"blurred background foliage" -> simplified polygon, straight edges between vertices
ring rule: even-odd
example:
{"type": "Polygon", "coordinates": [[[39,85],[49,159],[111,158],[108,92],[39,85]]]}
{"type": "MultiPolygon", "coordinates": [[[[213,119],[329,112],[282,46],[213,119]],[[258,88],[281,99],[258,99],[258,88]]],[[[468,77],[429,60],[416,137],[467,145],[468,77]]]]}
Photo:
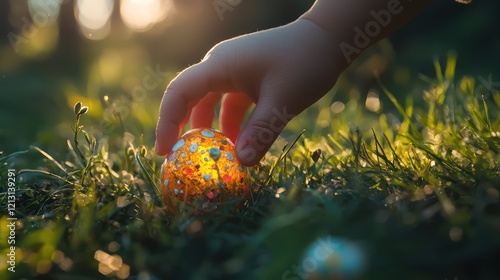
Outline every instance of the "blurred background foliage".
{"type": "MultiPolygon", "coordinates": [[[[385,173],[372,166],[343,164],[359,154],[350,149],[362,144],[360,135],[348,139],[347,128],[359,128],[360,133],[372,132],[394,140],[405,122],[382,91],[374,73],[379,73],[381,82],[404,104],[406,95],[414,97],[414,119],[431,123],[425,102],[434,103],[445,93],[465,92],[471,95],[466,99],[457,98],[454,103],[473,106],[476,115],[482,117],[481,94],[491,106],[490,114],[498,117],[498,102],[493,102],[488,87],[500,88],[498,19],[495,15],[500,3],[492,0],[475,1],[467,6],[448,0],[441,0],[387,39],[369,49],[349,67],[332,91],[289,124],[282,136],[292,140],[306,127],[305,138],[283,166],[295,167],[277,172],[271,184],[273,199],[264,194],[258,201],[264,212],[246,219],[220,218],[201,226],[198,220],[169,220],[152,208],[151,200],[142,197],[146,183],[137,176],[131,152],[141,144],[152,147],[159,103],[167,82],[185,67],[198,61],[217,42],[241,34],[284,24],[291,21],[307,9],[313,1],[300,0],[258,0],[228,1],[239,5],[219,16],[212,0],[12,0],[0,2],[0,150],[8,154],[36,144],[56,159],[50,160],[33,149],[11,162],[14,169],[45,167],[48,171],[57,169],[55,162],[62,162],[72,170],[73,161],[65,139],[72,139],[73,105],[78,101],[91,108],[80,123],[99,143],[99,156],[112,163],[118,183],[91,186],[88,197],[78,188],[28,173],[23,174],[27,187],[19,197],[18,211],[27,217],[19,225],[20,271],[29,276],[65,272],[97,278],[110,273],[101,269],[106,261],[123,264],[123,277],[145,273],[203,276],[220,279],[220,275],[242,275],[251,280],[256,275],[278,276],[298,262],[304,249],[318,236],[332,233],[369,242],[373,262],[369,270],[372,279],[400,278],[405,274],[421,280],[432,274],[437,279],[467,279],[461,275],[496,275],[494,261],[498,259],[498,191],[498,148],[477,149],[483,142],[458,141],[470,138],[461,130],[440,131],[443,121],[422,130],[426,141],[435,140],[438,131],[445,149],[451,146],[478,162],[464,167],[465,172],[442,172],[424,159],[417,162],[426,180],[409,172],[411,168],[390,169],[385,173]],[[449,216],[438,213],[441,205],[430,184],[443,187],[456,180],[456,190],[447,191],[458,211],[449,216]],[[436,85],[434,58],[456,72],[446,70],[446,81],[436,85]],[[305,156],[319,147],[325,151],[318,162],[305,156]],[[394,182],[382,193],[377,180],[385,178],[394,182]],[[345,143],[332,152],[326,139],[345,143]],[[323,187],[328,186],[323,197],[314,191],[323,187]],[[303,192],[293,193],[295,188],[307,184],[303,192]],[[477,182],[462,180],[467,174],[477,182]]],[[[281,137],[264,162],[275,162],[286,141],[281,137]]],[[[401,157],[410,157],[408,145],[398,145],[401,157]]],[[[477,130],[484,139],[494,139],[489,130],[477,130]]],[[[457,121],[473,120],[464,110],[457,121]]],[[[447,115],[442,105],[434,110],[435,115],[447,115]]],[[[445,162],[456,162],[456,152],[450,154],[445,162]]],[[[6,219],[0,221],[1,236],[6,230],[6,219]]],[[[0,164],[0,173],[5,174],[6,165],[0,164]]],[[[103,171],[96,178],[106,181],[103,171]]]]}
{"type": "MultiPolygon", "coordinates": [[[[308,9],[313,0],[228,1],[236,6],[223,13],[217,12],[214,0],[23,0],[0,1],[0,127],[0,149],[8,153],[37,145],[56,155],[65,152],[65,138],[71,137],[72,105],[79,101],[90,107],[89,120],[90,132],[97,137],[129,131],[134,135],[144,134],[144,143],[153,146],[158,106],[167,82],[184,68],[200,60],[213,45],[227,38],[288,23],[308,9]],[[121,116],[125,125],[117,120],[116,115],[121,116]]],[[[383,83],[397,95],[421,95],[419,74],[434,77],[433,58],[445,58],[448,51],[453,50],[458,54],[457,77],[473,73],[482,77],[500,80],[497,57],[500,41],[497,28],[499,19],[494,14],[500,7],[500,3],[492,0],[476,1],[468,6],[449,1],[438,1],[420,16],[406,25],[387,39],[366,51],[344,74],[335,88],[317,104],[292,121],[284,135],[295,133],[306,127],[311,127],[305,134],[311,136],[330,128],[330,119],[350,102],[358,103],[359,110],[378,111],[380,106],[379,91],[374,74],[379,72],[383,83]]]]}

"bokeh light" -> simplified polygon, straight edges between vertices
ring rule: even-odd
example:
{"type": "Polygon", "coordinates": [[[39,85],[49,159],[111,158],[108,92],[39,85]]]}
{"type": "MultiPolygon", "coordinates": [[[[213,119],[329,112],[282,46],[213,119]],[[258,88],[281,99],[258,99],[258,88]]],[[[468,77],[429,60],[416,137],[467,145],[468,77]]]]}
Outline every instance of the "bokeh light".
{"type": "Polygon", "coordinates": [[[173,3],[169,0],[165,1],[159,0],[121,0],[120,11],[121,18],[126,26],[135,31],[146,31],[165,18],[173,8],[173,3]]]}
{"type": "Polygon", "coordinates": [[[110,30],[110,18],[113,10],[114,4],[114,0],[77,0],[75,7],[75,15],[78,22],[80,26],[82,32],[85,37],[96,40],[101,39],[105,37],[109,34],[110,30]]]}
{"type": "Polygon", "coordinates": [[[46,0],[42,1],[38,0],[28,0],[27,5],[28,3],[28,9],[31,17],[36,24],[43,24],[54,23],[58,19],[60,10],[61,0],[46,0]]]}
{"type": "Polygon", "coordinates": [[[365,107],[370,111],[375,112],[379,112],[381,105],[380,100],[378,94],[374,91],[373,90],[368,92],[367,97],[365,103],[365,107]]]}

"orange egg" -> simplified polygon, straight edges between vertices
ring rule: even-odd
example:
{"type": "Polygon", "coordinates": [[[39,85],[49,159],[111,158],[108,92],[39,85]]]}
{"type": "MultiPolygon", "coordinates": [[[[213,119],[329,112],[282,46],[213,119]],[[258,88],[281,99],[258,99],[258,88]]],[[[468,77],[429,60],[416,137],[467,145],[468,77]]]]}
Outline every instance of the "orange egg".
{"type": "Polygon", "coordinates": [[[217,130],[212,128],[201,128],[188,131],[178,140],[162,165],[160,184],[163,198],[170,212],[177,213],[188,207],[194,208],[194,213],[207,212],[215,210],[221,205],[233,201],[237,203],[247,197],[249,192],[249,176],[246,169],[236,158],[234,145],[227,137],[217,130]]]}

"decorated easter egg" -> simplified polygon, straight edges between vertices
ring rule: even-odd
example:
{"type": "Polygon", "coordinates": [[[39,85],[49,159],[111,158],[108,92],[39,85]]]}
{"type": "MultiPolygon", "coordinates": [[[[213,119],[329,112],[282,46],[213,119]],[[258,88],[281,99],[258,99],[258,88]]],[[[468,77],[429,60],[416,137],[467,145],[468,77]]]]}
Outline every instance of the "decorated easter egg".
{"type": "Polygon", "coordinates": [[[217,130],[212,128],[200,128],[188,131],[177,141],[162,165],[160,184],[163,198],[170,212],[177,213],[182,210],[190,208],[194,209],[194,213],[201,213],[215,210],[223,204],[230,202],[237,204],[247,197],[249,190],[249,177],[246,169],[236,158],[234,145],[227,137],[217,130]]]}

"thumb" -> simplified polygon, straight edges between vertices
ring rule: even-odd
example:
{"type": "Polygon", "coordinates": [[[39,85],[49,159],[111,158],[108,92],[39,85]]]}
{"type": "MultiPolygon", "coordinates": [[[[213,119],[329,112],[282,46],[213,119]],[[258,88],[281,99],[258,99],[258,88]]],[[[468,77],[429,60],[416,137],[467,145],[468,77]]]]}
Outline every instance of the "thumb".
{"type": "Polygon", "coordinates": [[[286,125],[295,115],[288,112],[286,105],[265,104],[261,99],[253,111],[247,123],[241,131],[236,144],[236,151],[237,157],[244,166],[251,166],[257,164],[263,157],[286,125]]]}

